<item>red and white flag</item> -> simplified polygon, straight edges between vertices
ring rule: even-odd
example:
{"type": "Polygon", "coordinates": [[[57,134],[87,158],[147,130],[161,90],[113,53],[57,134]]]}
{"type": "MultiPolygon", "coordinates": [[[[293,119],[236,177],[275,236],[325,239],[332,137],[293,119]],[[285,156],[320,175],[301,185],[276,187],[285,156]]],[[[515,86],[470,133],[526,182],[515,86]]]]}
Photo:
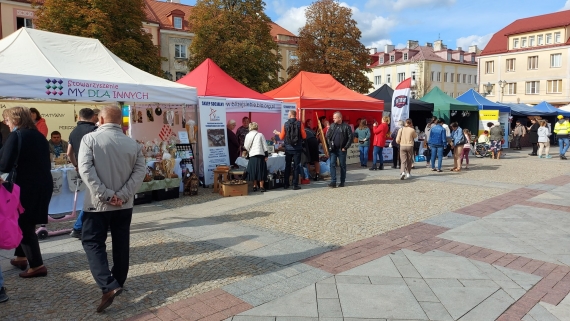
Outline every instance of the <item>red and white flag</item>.
{"type": "Polygon", "coordinates": [[[394,129],[398,121],[405,120],[409,118],[410,103],[411,93],[411,86],[412,80],[411,78],[407,78],[398,85],[395,90],[392,98],[391,117],[391,130],[395,130],[394,129]]]}

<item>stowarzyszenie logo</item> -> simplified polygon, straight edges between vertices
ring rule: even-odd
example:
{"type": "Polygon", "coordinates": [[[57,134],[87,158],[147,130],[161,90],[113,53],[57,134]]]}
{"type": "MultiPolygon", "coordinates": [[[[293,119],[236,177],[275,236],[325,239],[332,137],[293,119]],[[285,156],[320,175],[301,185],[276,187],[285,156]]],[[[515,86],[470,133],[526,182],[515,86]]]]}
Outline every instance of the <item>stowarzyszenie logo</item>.
{"type": "Polygon", "coordinates": [[[63,95],[63,93],[62,89],[64,88],[62,84],[64,80],[58,79],[49,79],[49,78],[45,80],[46,86],[45,84],[46,91],[44,92],[48,95],[52,95],[54,96],[59,95],[59,96],[63,95]]]}
{"type": "Polygon", "coordinates": [[[397,96],[394,101],[395,107],[400,108],[402,108],[407,105],[408,99],[408,97],[404,95],[399,95],[401,96],[397,96]]]}

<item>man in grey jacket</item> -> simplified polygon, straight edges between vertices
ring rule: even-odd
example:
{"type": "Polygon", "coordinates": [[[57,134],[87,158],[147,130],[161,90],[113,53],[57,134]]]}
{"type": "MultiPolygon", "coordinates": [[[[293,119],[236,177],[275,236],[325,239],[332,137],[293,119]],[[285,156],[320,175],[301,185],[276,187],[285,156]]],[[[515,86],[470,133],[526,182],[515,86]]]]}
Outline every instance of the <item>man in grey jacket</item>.
{"type": "Polygon", "coordinates": [[[101,312],[111,305],[115,297],[120,294],[127,277],[129,266],[129,250],[130,228],[134,195],[142,183],[146,169],[146,165],[141,149],[136,141],[124,135],[121,128],[122,118],[121,108],[115,106],[104,106],[99,115],[99,128],[94,132],[85,135],[82,139],[78,157],[78,171],[89,192],[85,194],[82,239],[82,244],[87,256],[91,272],[97,284],[103,292],[101,303],[97,308],[97,312],[101,312]],[[107,230],[109,226],[111,231],[113,251],[113,269],[109,270],[106,248],[107,230]]]}

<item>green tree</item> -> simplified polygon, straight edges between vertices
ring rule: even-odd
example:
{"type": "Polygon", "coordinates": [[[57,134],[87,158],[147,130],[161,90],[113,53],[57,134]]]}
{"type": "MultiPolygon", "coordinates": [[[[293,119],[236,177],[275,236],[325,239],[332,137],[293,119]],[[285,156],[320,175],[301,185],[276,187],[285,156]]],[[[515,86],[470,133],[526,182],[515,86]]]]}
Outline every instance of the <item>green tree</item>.
{"type": "Polygon", "coordinates": [[[46,0],[41,3],[33,3],[37,8],[37,18],[33,23],[40,29],[65,34],[99,39],[108,49],[120,58],[138,68],[158,76],[163,76],[160,66],[161,60],[158,47],[153,44],[151,35],[142,30],[142,21],[146,20],[144,0],[69,0],[65,1],[57,0],[46,0]]]}
{"type": "Polygon", "coordinates": [[[338,81],[347,87],[361,93],[367,93],[372,86],[372,82],[366,77],[365,72],[369,71],[368,64],[370,63],[369,52],[360,41],[361,32],[357,26],[357,22],[352,18],[352,9],[341,6],[337,0],[320,0],[311,4],[305,11],[306,23],[300,30],[297,54],[298,60],[288,70],[289,77],[291,78],[301,71],[330,74],[338,81]]]}
{"type": "Polygon", "coordinates": [[[261,0],[198,0],[189,19],[190,24],[195,35],[189,49],[190,57],[188,64],[190,71],[203,62],[206,58],[210,58],[232,77],[246,86],[260,92],[266,92],[279,86],[280,82],[277,75],[282,68],[280,64],[281,56],[278,52],[278,48],[270,33],[270,19],[264,12],[265,3],[261,0]]]}

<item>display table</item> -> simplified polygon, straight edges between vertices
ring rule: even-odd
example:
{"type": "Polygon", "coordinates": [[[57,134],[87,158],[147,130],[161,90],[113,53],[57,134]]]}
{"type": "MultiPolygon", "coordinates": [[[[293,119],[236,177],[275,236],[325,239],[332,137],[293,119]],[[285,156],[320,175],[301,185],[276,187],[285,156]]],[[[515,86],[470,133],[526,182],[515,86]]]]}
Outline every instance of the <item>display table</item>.
{"type": "MultiPolygon", "coordinates": [[[[72,212],[73,208],[75,190],[75,186],[71,183],[71,188],[69,183],[74,181],[78,174],[73,167],[51,170],[54,181],[54,191],[49,205],[48,214],[59,214],[72,212]]],[[[77,204],[76,206],[77,210],[81,210],[83,206],[86,189],[85,185],[83,183],[80,187],[80,192],[78,193],[77,204]]]]}
{"type": "MultiPolygon", "coordinates": [[[[275,156],[269,156],[267,162],[267,166],[269,174],[270,173],[276,173],[278,170],[283,171],[285,170],[285,155],[277,155],[275,156]]],[[[237,157],[236,164],[243,167],[247,168],[248,162],[250,162],[246,159],[241,157],[237,157]]]]}
{"type": "MultiPolygon", "coordinates": [[[[180,158],[176,158],[175,161],[174,173],[178,175],[179,178],[182,178],[182,170],[180,166],[181,159],[180,158]]],[[[147,166],[153,168],[156,161],[157,160],[147,161],[147,166]]],[[[179,192],[183,192],[184,188],[183,182],[181,181],[180,180],[179,192]]],[[[162,189],[159,187],[155,188],[153,188],[154,190],[158,189],[162,189]]],[[[152,183],[154,181],[152,181],[148,183],[152,183]]]]}

